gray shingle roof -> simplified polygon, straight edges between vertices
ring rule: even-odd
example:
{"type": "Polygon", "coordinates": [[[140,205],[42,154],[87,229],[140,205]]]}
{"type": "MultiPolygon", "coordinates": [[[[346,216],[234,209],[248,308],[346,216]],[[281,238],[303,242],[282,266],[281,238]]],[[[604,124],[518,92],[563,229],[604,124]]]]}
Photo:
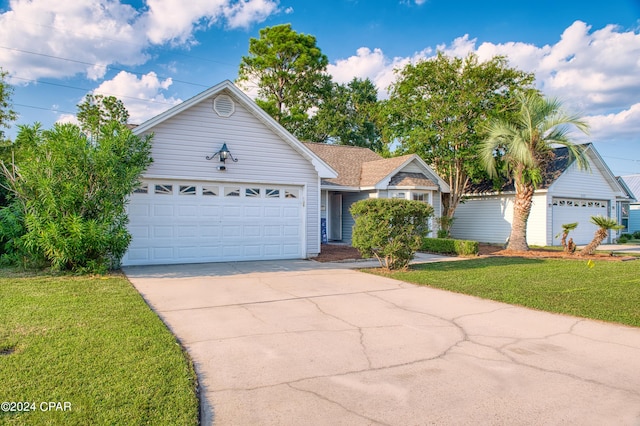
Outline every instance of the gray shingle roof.
{"type": "MultiPolygon", "coordinates": [[[[415,155],[407,155],[389,158],[384,158],[367,148],[319,143],[305,143],[306,146],[338,173],[338,177],[333,179],[323,179],[323,183],[347,187],[373,187],[392,173],[415,155]]],[[[420,173],[411,173],[399,172],[392,179],[395,186],[438,186],[437,183],[420,173]]]]}

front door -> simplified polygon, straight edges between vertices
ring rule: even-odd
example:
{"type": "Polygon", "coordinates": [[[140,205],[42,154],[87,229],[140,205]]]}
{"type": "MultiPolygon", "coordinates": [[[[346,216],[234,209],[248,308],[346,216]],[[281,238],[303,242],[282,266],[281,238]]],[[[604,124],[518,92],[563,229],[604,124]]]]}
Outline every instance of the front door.
{"type": "Polygon", "coordinates": [[[336,241],[342,241],[342,194],[338,193],[330,193],[330,212],[329,235],[329,239],[336,241]]]}

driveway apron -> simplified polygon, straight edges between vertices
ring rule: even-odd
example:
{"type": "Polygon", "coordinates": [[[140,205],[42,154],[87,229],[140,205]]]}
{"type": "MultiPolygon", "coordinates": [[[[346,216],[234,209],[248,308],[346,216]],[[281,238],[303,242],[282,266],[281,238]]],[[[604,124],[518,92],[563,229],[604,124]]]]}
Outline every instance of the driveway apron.
{"type": "Polygon", "coordinates": [[[238,425],[640,425],[640,329],[557,315],[414,285],[349,269],[346,265],[297,261],[219,263],[215,264],[133,267],[124,269],[128,278],[184,345],[193,360],[201,383],[202,424],[238,425]]]}

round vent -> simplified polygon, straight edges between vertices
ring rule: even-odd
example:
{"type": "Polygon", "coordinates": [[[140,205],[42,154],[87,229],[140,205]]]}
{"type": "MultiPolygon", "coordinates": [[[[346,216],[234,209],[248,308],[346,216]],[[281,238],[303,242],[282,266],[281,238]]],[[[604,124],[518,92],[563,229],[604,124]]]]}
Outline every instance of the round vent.
{"type": "Polygon", "coordinates": [[[229,117],[233,114],[235,110],[235,106],[234,102],[230,96],[226,95],[219,95],[214,99],[213,104],[213,108],[216,113],[221,117],[229,117]]]}

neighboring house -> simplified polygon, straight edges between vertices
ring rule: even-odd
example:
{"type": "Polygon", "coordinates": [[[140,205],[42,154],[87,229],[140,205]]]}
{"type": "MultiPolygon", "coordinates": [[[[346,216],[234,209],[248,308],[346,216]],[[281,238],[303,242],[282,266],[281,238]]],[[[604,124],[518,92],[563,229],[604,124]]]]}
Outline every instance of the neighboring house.
{"type": "Polygon", "coordinates": [[[628,190],[632,199],[627,206],[628,209],[623,216],[622,220],[626,220],[626,222],[620,222],[626,225],[626,230],[623,232],[630,233],[640,231],[640,174],[621,176],[622,182],[628,190]]]}
{"type": "Polygon", "coordinates": [[[229,81],[225,81],[149,120],[132,130],[139,135],[153,134],[152,147],[153,162],[143,176],[141,185],[130,197],[128,208],[132,241],[122,261],[123,265],[134,265],[301,258],[313,256],[320,252],[320,180],[334,178],[338,175],[316,154],[290,134],[229,81]]]}
{"type": "MultiPolygon", "coordinates": [[[[579,170],[575,161],[571,161],[566,148],[555,149],[555,159],[549,164],[542,183],[535,193],[527,228],[527,244],[541,246],[560,245],[560,240],[557,236],[562,233],[562,224],[578,222],[579,226],[569,234],[576,244],[586,244],[592,240],[597,227],[590,222],[590,217],[597,215],[619,219],[622,203],[629,202],[629,196],[612,173],[592,144],[585,144],[586,152],[591,170],[579,170]]],[[[456,209],[455,220],[451,229],[451,235],[455,238],[502,244],[506,243],[510,233],[513,214],[514,188],[512,183],[496,191],[488,184],[473,185],[466,195],[466,201],[456,209]]],[[[607,242],[613,242],[621,232],[611,232],[607,242]]]]}
{"type": "MultiPolygon", "coordinates": [[[[321,190],[321,216],[323,220],[324,241],[334,241],[351,242],[354,220],[349,211],[352,204],[359,200],[370,198],[398,198],[423,201],[433,206],[435,218],[442,215],[442,194],[450,192],[449,186],[418,156],[414,154],[390,158],[384,158],[367,148],[315,143],[305,143],[306,146],[338,173],[337,177],[322,179],[321,190]]],[[[437,224],[435,220],[430,223],[432,235],[436,236],[437,224]]]]}

